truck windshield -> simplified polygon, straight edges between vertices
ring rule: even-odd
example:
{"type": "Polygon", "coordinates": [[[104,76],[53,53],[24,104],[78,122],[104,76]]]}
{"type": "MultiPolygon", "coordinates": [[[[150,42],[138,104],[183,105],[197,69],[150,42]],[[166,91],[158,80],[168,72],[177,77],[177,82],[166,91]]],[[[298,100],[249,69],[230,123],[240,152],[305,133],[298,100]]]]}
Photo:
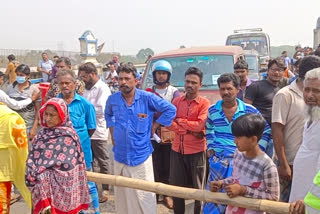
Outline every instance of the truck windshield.
{"type": "MultiPolygon", "coordinates": [[[[218,89],[217,80],[220,75],[224,73],[228,73],[233,72],[233,68],[234,62],[232,55],[200,55],[194,56],[185,56],[162,58],[160,60],[165,60],[169,62],[173,69],[173,73],[170,81],[171,85],[181,89],[184,88],[184,79],[185,79],[184,75],[188,68],[193,66],[199,68],[203,73],[203,90],[218,89]]],[[[147,88],[153,86],[153,78],[151,69],[154,63],[160,59],[153,59],[148,66],[146,75],[145,80],[143,84],[143,88],[147,88]]]]}
{"type": "Polygon", "coordinates": [[[258,52],[261,56],[269,55],[268,50],[268,46],[266,36],[260,35],[262,36],[249,36],[235,35],[231,35],[233,36],[229,36],[227,40],[226,45],[239,46],[240,46],[245,50],[254,50],[258,52]]]}

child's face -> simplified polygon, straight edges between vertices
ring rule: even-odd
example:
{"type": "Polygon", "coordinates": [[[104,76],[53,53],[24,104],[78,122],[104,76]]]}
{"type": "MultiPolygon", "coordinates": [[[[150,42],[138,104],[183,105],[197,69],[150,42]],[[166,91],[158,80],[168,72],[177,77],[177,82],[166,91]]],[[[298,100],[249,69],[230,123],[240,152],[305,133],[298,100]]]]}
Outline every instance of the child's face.
{"type": "Polygon", "coordinates": [[[248,151],[252,149],[255,146],[254,141],[255,143],[254,137],[238,136],[239,137],[235,137],[234,141],[239,151],[242,152],[248,151]]]}

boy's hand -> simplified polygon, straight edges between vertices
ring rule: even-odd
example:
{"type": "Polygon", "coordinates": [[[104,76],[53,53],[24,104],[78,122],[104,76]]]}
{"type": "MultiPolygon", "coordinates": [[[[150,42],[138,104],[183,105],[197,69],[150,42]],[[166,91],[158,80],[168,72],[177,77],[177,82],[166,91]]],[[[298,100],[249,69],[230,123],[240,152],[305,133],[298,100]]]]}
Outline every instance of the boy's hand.
{"type": "Polygon", "coordinates": [[[298,200],[290,204],[290,212],[288,213],[293,214],[304,214],[305,212],[305,206],[303,200],[298,200]]]}
{"type": "Polygon", "coordinates": [[[227,195],[231,198],[238,196],[244,195],[246,191],[246,187],[238,184],[231,184],[229,185],[225,188],[225,189],[227,193],[227,195]]]}
{"type": "Polygon", "coordinates": [[[222,181],[214,181],[210,182],[210,191],[215,192],[219,191],[222,187],[223,183],[222,181]]]}

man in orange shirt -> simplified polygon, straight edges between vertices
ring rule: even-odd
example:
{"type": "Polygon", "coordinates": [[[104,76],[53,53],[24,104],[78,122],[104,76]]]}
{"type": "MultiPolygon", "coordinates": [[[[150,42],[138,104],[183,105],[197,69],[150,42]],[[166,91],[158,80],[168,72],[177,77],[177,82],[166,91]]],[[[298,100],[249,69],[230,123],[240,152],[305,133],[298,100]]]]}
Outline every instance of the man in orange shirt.
{"type": "Polygon", "coordinates": [[[9,83],[12,84],[15,80],[16,82],[16,72],[15,74],[16,65],[14,61],[15,61],[15,56],[11,54],[7,57],[9,61],[5,74],[5,75],[9,77],[9,83]]]}
{"type": "MultiPolygon", "coordinates": [[[[175,137],[172,143],[172,148],[170,156],[170,184],[178,186],[190,187],[202,189],[204,187],[206,158],[206,149],[205,126],[209,106],[210,106],[209,100],[202,97],[198,94],[202,84],[203,73],[197,67],[190,67],[185,73],[185,85],[184,85],[186,94],[174,99],[172,103],[177,109],[176,117],[173,121],[169,129],[175,132],[175,137]]],[[[174,213],[184,213],[185,209],[185,200],[180,198],[173,198],[174,206],[174,213]]],[[[194,212],[196,214],[200,213],[201,209],[200,201],[195,201],[194,212]]]]}

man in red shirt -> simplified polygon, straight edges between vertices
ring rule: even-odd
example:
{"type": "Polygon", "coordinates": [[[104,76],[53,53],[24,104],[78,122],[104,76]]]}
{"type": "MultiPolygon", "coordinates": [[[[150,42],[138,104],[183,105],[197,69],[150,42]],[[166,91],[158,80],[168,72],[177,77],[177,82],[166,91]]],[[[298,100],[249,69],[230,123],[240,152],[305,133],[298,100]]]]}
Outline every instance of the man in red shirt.
{"type": "MultiPolygon", "coordinates": [[[[205,126],[209,106],[210,106],[209,100],[200,96],[198,93],[202,85],[203,74],[197,67],[190,67],[185,73],[185,85],[184,85],[186,94],[174,99],[172,103],[177,109],[176,117],[173,121],[169,129],[175,132],[175,137],[172,143],[172,148],[170,156],[170,184],[178,186],[191,187],[201,189],[204,187],[206,158],[206,149],[205,126]]],[[[174,213],[184,213],[185,209],[185,203],[184,199],[178,198],[173,198],[174,206],[174,213]]],[[[200,213],[201,209],[201,205],[200,201],[195,201],[194,212],[196,214],[200,213]]]]}

